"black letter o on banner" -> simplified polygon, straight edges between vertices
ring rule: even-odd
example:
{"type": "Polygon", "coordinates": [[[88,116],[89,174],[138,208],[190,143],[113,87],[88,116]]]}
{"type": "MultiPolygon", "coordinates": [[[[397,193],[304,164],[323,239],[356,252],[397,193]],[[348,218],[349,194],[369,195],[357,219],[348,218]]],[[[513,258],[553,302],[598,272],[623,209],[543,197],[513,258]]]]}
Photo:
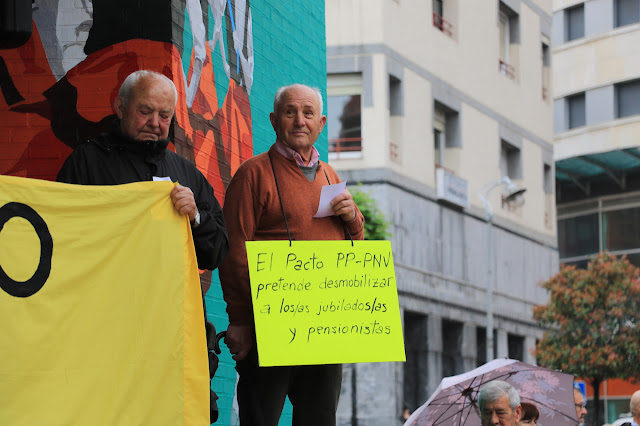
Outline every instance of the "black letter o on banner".
{"type": "Polygon", "coordinates": [[[34,228],[40,240],[41,250],[39,265],[31,278],[24,282],[19,282],[14,280],[7,275],[0,264],[0,287],[7,293],[16,297],[27,297],[31,296],[40,290],[46,282],[50,274],[53,249],[53,240],[46,223],[40,215],[33,209],[29,206],[21,203],[11,202],[0,207],[0,233],[6,222],[14,217],[21,217],[29,221],[34,228]]]}

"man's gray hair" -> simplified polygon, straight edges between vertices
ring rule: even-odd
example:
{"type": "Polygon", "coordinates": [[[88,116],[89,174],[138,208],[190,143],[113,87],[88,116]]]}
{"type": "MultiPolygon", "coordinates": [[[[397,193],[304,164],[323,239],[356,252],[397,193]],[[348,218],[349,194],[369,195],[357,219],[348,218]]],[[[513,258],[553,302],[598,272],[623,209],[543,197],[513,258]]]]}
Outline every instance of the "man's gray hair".
{"type": "Polygon", "coordinates": [[[177,105],[178,94],[174,82],[163,74],[154,71],[146,70],[138,70],[128,75],[120,87],[118,94],[123,100],[123,106],[127,106],[132,90],[140,80],[142,78],[146,78],[151,77],[163,80],[169,83],[173,91],[175,102],[177,105]]]}
{"type": "Polygon", "coordinates": [[[516,389],[507,382],[499,380],[493,380],[485,385],[479,392],[478,400],[480,411],[482,412],[484,407],[488,404],[496,401],[506,394],[508,396],[510,409],[515,410],[520,404],[520,398],[516,389]]]}
{"type": "Polygon", "coordinates": [[[320,114],[322,114],[323,108],[323,100],[321,92],[319,88],[315,87],[308,86],[303,84],[291,84],[293,85],[284,86],[280,87],[276,92],[274,99],[273,112],[278,113],[278,107],[281,101],[282,97],[284,93],[291,89],[298,88],[305,88],[310,89],[316,94],[317,98],[319,104],[320,114]]]}

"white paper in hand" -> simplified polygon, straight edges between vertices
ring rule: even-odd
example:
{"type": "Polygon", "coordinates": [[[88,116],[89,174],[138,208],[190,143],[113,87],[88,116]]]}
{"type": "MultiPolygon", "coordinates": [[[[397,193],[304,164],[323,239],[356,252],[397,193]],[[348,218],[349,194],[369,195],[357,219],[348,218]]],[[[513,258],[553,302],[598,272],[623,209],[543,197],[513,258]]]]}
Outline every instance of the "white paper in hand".
{"type": "Polygon", "coordinates": [[[330,202],[337,196],[341,194],[345,191],[346,187],[346,181],[344,181],[339,183],[330,185],[323,186],[320,197],[318,211],[313,217],[318,218],[326,217],[335,215],[331,207],[330,202]]]}

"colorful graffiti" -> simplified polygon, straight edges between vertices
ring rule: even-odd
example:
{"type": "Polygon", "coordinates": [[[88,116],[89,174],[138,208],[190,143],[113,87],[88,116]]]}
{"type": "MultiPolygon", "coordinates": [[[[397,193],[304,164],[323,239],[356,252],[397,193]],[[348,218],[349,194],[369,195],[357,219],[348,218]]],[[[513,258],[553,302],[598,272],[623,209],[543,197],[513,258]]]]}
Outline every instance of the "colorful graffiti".
{"type": "Polygon", "coordinates": [[[172,133],[175,151],[194,162],[208,178],[222,203],[226,185],[241,162],[253,154],[250,97],[254,64],[251,7],[248,0],[64,0],[34,0],[32,8],[33,24],[32,37],[23,45],[13,49],[0,50],[0,127],[0,173],[53,180],[65,158],[79,143],[109,129],[115,117],[113,106],[119,85],[130,72],[144,68],[164,73],[176,83],[179,96],[172,133]],[[212,54],[217,45],[229,83],[223,102],[219,107],[212,54]]]}
{"type": "MultiPolygon", "coordinates": [[[[0,51],[0,174],[53,180],[69,153],[81,142],[111,128],[115,116],[113,105],[119,86],[128,74],[138,69],[151,69],[163,73],[173,80],[178,90],[178,102],[171,134],[174,151],[194,162],[210,181],[220,202],[224,202],[225,187],[241,162],[253,155],[253,135],[250,100],[254,69],[252,15],[249,0],[34,0],[32,6],[32,34],[24,45],[0,51]],[[217,82],[213,64],[215,60],[222,65],[217,82]]],[[[235,381],[235,371],[223,360],[214,385],[220,397],[221,421],[233,423],[232,392],[220,391],[222,384],[235,381]]],[[[223,302],[220,298],[207,301],[209,312],[224,312],[223,302]]],[[[212,282],[211,271],[200,275],[205,293],[212,282]]]]}

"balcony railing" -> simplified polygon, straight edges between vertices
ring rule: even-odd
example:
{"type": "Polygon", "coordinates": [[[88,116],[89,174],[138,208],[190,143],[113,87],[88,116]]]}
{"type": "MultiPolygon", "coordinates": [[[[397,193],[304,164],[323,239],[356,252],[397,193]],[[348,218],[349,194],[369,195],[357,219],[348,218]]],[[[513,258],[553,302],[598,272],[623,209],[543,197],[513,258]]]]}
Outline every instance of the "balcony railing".
{"type": "Polygon", "coordinates": [[[391,161],[393,161],[399,164],[401,163],[400,152],[400,146],[396,143],[392,141],[390,141],[389,148],[389,153],[391,161]]]}
{"type": "Polygon", "coordinates": [[[512,79],[515,79],[515,68],[507,63],[500,59],[499,62],[499,69],[501,73],[512,79]]]}
{"type": "MultiPolygon", "coordinates": [[[[361,152],[362,144],[362,137],[352,137],[350,138],[338,138],[329,140],[329,153],[336,154],[336,157],[338,157],[342,154],[346,154],[357,153],[361,152]]],[[[351,156],[350,154],[345,156],[351,156]]]]}
{"type": "Polygon", "coordinates": [[[450,36],[454,35],[453,34],[453,26],[450,22],[446,21],[443,17],[438,14],[434,12],[433,13],[433,25],[441,31],[446,34],[450,36]]]}

